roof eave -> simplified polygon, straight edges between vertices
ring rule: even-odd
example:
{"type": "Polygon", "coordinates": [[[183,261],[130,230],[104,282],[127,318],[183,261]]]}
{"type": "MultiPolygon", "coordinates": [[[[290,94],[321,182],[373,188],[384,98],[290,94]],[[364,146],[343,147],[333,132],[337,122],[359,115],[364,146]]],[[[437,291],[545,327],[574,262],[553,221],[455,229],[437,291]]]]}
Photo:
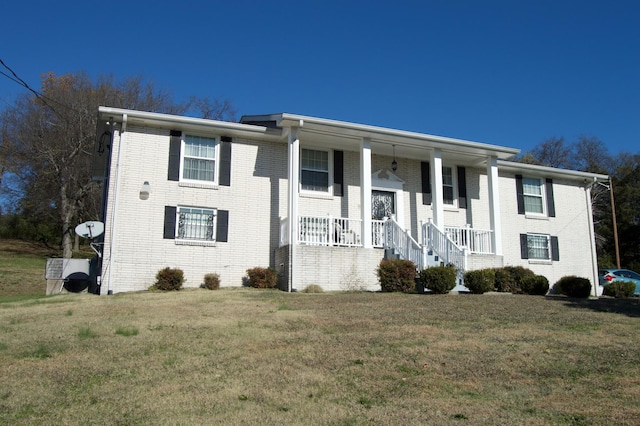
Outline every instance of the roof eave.
{"type": "Polygon", "coordinates": [[[199,118],[190,117],[167,114],[108,107],[100,106],[98,110],[99,117],[104,120],[113,120],[120,123],[126,115],[128,124],[148,125],[166,128],[178,128],[182,130],[195,130],[208,131],[215,130],[219,132],[224,132],[230,136],[253,138],[266,138],[270,140],[281,140],[283,132],[282,129],[276,129],[263,126],[199,118]]]}
{"type": "Polygon", "coordinates": [[[595,180],[601,182],[605,182],[609,180],[609,176],[607,175],[588,172],[583,171],[563,169],[546,166],[523,163],[513,161],[499,160],[498,163],[498,168],[504,171],[521,172],[528,172],[532,174],[556,177],[588,182],[595,180]]]}

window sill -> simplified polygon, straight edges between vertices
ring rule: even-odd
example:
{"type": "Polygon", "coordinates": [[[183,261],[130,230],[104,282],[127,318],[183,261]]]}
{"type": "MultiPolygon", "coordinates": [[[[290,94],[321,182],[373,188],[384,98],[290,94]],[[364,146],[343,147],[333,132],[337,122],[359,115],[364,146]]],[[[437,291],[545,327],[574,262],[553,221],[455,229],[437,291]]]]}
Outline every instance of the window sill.
{"type": "Polygon", "coordinates": [[[548,221],[549,219],[549,217],[544,215],[540,215],[526,214],[525,217],[527,219],[540,220],[544,220],[548,221]]]}
{"type": "Polygon", "coordinates": [[[206,247],[215,247],[217,246],[216,241],[195,240],[175,239],[175,245],[197,246],[206,247]]]}
{"type": "Polygon", "coordinates": [[[299,195],[302,198],[310,198],[328,200],[332,200],[333,198],[332,194],[327,193],[323,193],[305,192],[300,192],[299,195]]]}
{"type": "Polygon", "coordinates": [[[550,260],[537,259],[533,260],[531,258],[528,262],[529,264],[544,265],[551,265],[554,263],[550,260]]]}
{"type": "Polygon", "coordinates": [[[177,184],[181,187],[197,188],[202,189],[209,189],[216,190],[218,189],[218,185],[213,183],[209,183],[189,182],[181,181],[177,184]]]}
{"type": "Polygon", "coordinates": [[[449,205],[445,205],[443,209],[448,212],[453,212],[457,213],[460,212],[460,209],[457,207],[449,205]]]}

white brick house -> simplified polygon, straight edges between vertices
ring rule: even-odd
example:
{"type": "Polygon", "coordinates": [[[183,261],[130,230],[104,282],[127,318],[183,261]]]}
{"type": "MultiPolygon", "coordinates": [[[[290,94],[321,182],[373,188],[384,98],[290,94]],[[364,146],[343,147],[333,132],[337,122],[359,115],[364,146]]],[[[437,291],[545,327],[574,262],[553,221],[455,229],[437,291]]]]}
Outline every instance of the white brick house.
{"type": "Polygon", "coordinates": [[[243,116],[240,124],[121,109],[100,107],[93,177],[104,181],[103,219],[105,227],[101,273],[101,294],[146,289],[154,283],[156,271],[167,266],[183,269],[187,287],[199,287],[206,273],[219,273],[222,286],[243,286],[248,267],[273,267],[280,273],[282,290],[301,290],[314,283],[326,290],[379,289],[375,270],[387,247],[423,267],[443,262],[456,264],[460,271],[498,266],[524,266],[548,278],[551,284],[567,274],[590,278],[596,292],[597,269],[590,198],[591,185],[608,176],[509,162],[517,149],[377,127],[289,114],[243,116]]]}

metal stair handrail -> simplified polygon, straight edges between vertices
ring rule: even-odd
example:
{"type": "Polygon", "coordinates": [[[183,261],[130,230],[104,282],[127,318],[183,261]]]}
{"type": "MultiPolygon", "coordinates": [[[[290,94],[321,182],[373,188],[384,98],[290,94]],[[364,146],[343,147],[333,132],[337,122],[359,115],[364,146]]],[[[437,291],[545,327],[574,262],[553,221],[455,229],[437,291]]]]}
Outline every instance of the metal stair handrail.
{"type": "Polygon", "coordinates": [[[434,252],[445,264],[452,264],[458,271],[466,271],[467,267],[467,251],[461,248],[444,232],[430,219],[423,226],[423,243],[429,250],[434,252]]]}
{"type": "Polygon", "coordinates": [[[384,222],[385,244],[385,249],[395,250],[401,258],[409,260],[415,264],[418,270],[422,270],[425,266],[422,246],[411,236],[409,230],[404,230],[394,218],[390,218],[384,222]]]}

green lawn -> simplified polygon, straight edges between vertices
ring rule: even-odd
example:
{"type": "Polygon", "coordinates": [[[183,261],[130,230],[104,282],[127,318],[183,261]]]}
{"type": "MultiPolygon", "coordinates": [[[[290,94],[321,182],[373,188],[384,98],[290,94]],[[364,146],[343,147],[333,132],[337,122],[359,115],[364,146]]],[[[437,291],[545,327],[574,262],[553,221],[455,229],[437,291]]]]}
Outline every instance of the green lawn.
{"type": "Polygon", "coordinates": [[[567,298],[496,294],[474,295],[430,295],[375,293],[289,294],[274,290],[238,289],[209,290],[194,289],[168,293],[141,293],[104,296],[65,294],[35,299],[0,302],[0,424],[24,425],[185,424],[286,424],[369,425],[373,424],[564,425],[637,424],[640,414],[640,334],[638,328],[640,309],[637,299],[572,300],[567,298]]]}

